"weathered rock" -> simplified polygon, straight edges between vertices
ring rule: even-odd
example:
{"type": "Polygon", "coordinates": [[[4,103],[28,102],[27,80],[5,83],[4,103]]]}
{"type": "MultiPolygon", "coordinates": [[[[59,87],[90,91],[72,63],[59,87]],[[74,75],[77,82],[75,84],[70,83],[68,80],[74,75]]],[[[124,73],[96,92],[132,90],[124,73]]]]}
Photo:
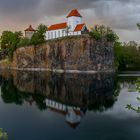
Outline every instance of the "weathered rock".
{"type": "Polygon", "coordinates": [[[115,70],[114,63],[114,58],[113,43],[104,41],[97,41],[93,39],[86,35],[83,36],[66,38],[52,41],[48,41],[47,43],[42,45],[25,47],[17,49],[14,53],[14,55],[12,65],[13,68],[25,69],[34,68],[40,68],[54,70],[61,70],[59,69],[66,70],[70,70],[91,71],[113,71],[115,70]]]}

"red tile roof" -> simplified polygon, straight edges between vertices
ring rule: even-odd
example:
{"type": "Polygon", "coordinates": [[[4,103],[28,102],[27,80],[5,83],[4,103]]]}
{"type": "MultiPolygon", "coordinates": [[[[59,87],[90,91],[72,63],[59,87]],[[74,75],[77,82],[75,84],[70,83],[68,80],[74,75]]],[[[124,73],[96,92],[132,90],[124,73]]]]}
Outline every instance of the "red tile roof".
{"type": "Polygon", "coordinates": [[[25,31],[35,31],[35,28],[34,30],[31,24],[25,31]]]}
{"type": "Polygon", "coordinates": [[[82,17],[78,11],[79,10],[75,9],[73,10],[68,14],[67,18],[70,17],[74,16],[78,17],[82,17]]]}
{"type": "Polygon", "coordinates": [[[67,23],[61,23],[59,24],[52,25],[48,28],[49,32],[50,30],[54,30],[63,29],[67,27],[67,23]]]}
{"type": "Polygon", "coordinates": [[[81,31],[85,25],[86,24],[78,24],[75,29],[74,32],[79,31],[81,31]]]}

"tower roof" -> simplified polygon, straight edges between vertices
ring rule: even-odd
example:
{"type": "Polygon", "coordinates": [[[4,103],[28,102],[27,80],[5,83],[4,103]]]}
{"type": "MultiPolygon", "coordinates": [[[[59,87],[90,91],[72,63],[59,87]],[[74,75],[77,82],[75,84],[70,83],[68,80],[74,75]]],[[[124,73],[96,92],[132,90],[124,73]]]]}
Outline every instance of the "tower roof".
{"type": "Polygon", "coordinates": [[[35,31],[35,29],[33,29],[32,25],[28,25],[30,26],[24,31],[35,31]]]}
{"type": "Polygon", "coordinates": [[[79,10],[75,9],[73,10],[68,14],[67,18],[70,17],[74,16],[77,17],[82,17],[78,11],[79,10]]]}

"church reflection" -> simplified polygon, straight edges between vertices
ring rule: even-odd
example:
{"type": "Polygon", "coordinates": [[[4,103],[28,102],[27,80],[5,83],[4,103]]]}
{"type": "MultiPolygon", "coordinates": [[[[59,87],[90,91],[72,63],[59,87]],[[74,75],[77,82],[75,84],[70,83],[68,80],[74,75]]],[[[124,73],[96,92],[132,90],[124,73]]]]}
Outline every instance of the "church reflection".
{"type": "Polygon", "coordinates": [[[64,115],[67,123],[73,128],[76,128],[79,124],[82,118],[86,115],[86,111],[98,111],[102,112],[112,107],[117,99],[118,93],[117,83],[115,79],[115,74],[108,73],[96,74],[92,75],[78,74],[55,74],[43,72],[14,72],[16,71],[7,74],[3,73],[0,78],[1,92],[1,97],[5,103],[14,103],[18,105],[28,104],[30,105],[34,104],[41,110],[49,110],[64,115]]]}

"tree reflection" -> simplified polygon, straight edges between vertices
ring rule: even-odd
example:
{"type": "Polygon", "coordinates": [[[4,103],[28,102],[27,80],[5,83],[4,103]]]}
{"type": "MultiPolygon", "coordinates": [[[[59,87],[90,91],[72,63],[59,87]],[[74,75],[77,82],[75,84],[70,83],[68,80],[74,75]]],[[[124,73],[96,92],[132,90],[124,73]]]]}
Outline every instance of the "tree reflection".
{"type": "Polygon", "coordinates": [[[5,79],[3,75],[0,79],[1,89],[1,96],[4,102],[10,104],[14,103],[17,105],[22,105],[26,103],[30,105],[35,104],[38,108],[38,109],[42,111],[48,109],[57,113],[61,113],[61,114],[65,115],[66,121],[70,127],[75,128],[78,126],[82,118],[86,113],[87,110],[97,112],[101,112],[105,111],[113,106],[119,94],[120,87],[116,78],[115,74],[110,73],[89,75],[83,74],[52,74],[36,72],[17,72],[9,74],[5,79]]]}
{"type": "MultiPolygon", "coordinates": [[[[136,113],[140,113],[140,107],[134,107],[130,104],[129,103],[126,107],[127,109],[135,111],[136,113]]],[[[138,81],[137,79],[135,86],[136,84],[136,89],[139,93],[140,91],[140,78],[138,78],[138,81]]],[[[140,98],[138,97],[137,96],[137,101],[139,101],[140,103],[140,98]]]]}
{"type": "Polygon", "coordinates": [[[0,130],[0,140],[8,140],[8,136],[6,132],[5,133],[1,127],[0,130]]]}
{"type": "Polygon", "coordinates": [[[1,82],[1,89],[2,93],[1,96],[4,102],[7,103],[14,103],[18,105],[23,105],[23,103],[29,103],[31,106],[34,102],[40,110],[44,110],[47,109],[46,100],[46,99],[50,99],[60,103],[62,104],[69,105],[82,108],[85,108],[89,110],[98,111],[102,112],[111,107],[112,107],[117,98],[119,92],[119,88],[118,84],[115,79],[115,75],[113,74],[97,74],[93,75],[75,74],[52,74],[46,75],[46,73],[24,72],[16,72],[16,75],[12,76],[10,73],[7,79],[2,79],[1,82]]]}
{"type": "Polygon", "coordinates": [[[26,92],[21,91],[17,89],[18,88],[14,85],[13,78],[11,77],[7,80],[3,80],[3,82],[1,88],[1,92],[2,92],[1,96],[4,102],[7,103],[14,103],[18,105],[23,105],[24,102],[28,102],[30,105],[34,102],[36,103],[37,107],[41,110],[45,110],[47,108],[45,102],[45,98],[47,98],[41,95],[35,94],[34,94],[26,92]]]}

